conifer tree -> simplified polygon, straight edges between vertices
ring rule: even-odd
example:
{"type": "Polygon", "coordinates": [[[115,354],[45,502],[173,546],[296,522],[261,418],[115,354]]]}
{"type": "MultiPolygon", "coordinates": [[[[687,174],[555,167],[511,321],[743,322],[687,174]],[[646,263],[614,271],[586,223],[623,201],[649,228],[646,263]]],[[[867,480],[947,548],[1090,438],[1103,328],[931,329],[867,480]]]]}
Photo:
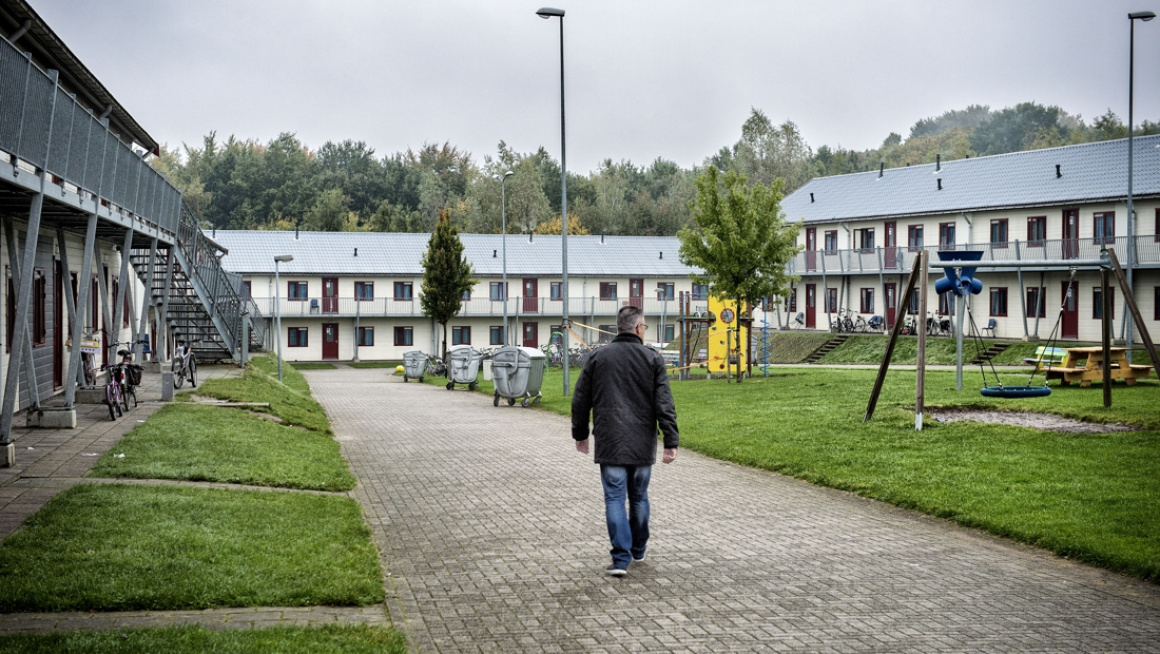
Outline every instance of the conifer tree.
{"type": "Polygon", "coordinates": [[[425,315],[443,328],[442,355],[446,361],[447,353],[447,322],[460,312],[463,294],[472,288],[477,280],[473,278],[474,271],[463,253],[464,247],[456,229],[451,223],[449,210],[445,208],[441,212],[422,259],[424,274],[422,285],[421,307],[425,315]]]}

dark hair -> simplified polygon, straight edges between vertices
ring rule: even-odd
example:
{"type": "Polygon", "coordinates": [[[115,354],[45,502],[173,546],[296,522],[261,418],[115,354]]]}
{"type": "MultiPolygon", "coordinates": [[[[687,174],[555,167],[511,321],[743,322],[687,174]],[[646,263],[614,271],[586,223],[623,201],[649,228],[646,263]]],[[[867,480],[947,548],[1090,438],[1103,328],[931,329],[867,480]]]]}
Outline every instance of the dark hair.
{"type": "Polygon", "coordinates": [[[633,332],[638,324],[643,322],[643,311],[638,307],[627,305],[620,308],[617,315],[617,329],[618,333],[622,333],[633,332]]]}

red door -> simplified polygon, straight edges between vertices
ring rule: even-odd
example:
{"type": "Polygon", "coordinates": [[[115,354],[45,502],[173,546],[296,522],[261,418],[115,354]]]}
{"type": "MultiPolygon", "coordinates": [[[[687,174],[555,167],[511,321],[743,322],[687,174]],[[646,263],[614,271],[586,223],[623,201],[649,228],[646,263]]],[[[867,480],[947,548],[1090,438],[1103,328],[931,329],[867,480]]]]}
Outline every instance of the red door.
{"type": "Polygon", "coordinates": [[[895,221],[885,222],[884,267],[886,269],[894,269],[898,267],[898,261],[896,245],[897,237],[897,226],[895,221]]]}
{"type": "Polygon", "coordinates": [[[65,306],[63,292],[63,269],[61,260],[57,258],[55,262],[55,269],[53,281],[53,376],[54,389],[63,386],[63,377],[64,373],[63,356],[64,347],[63,342],[65,306]]]}
{"type": "Polygon", "coordinates": [[[525,322],[522,326],[522,332],[523,334],[522,345],[526,347],[538,348],[538,323],[534,322],[525,322]]]}
{"type": "Polygon", "coordinates": [[[806,328],[812,329],[816,328],[816,317],[815,313],[816,303],[816,284],[806,284],[806,306],[805,314],[806,328]]]}
{"type": "Polygon", "coordinates": [[[893,329],[896,317],[896,310],[897,304],[896,291],[897,287],[896,283],[887,283],[884,285],[885,305],[885,310],[886,330],[889,331],[893,329]]]}
{"type": "Polygon", "coordinates": [[[1078,209],[1067,209],[1063,211],[1063,232],[1062,257],[1066,259],[1074,258],[1078,257],[1079,235],[1079,214],[1078,209]]]}
{"type": "Polygon", "coordinates": [[[322,355],[322,359],[339,359],[339,348],[338,323],[322,323],[323,338],[322,355]]]}
{"type": "Polygon", "coordinates": [[[322,285],[323,292],[322,301],[322,313],[338,313],[338,289],[337,278],[322,278],[322,285]]]}
{"type": "Polygon", "coordinates": [[[812,227],[806,229],[806,241],[805,245],[806,267],[808,271],[816,270],[817,264],[816,252],[817,248],[816,237],[816,228],[812,227]]]}
{"type": "Polygon", "coordinates": [[[525,278],[523,281],[523,313],[538,313],[538,301],[537,278],[525,278]]]}
{"type": "Polygon", "coordinates": [[[631,306],[643,309],[643,279],[629,279],[630,295],[629,299],[631,306]]]}
{"type": "Polygon", "coordinates": [[[1064,281],[1062,284],[1062,293],[1064,297],[1061,331],[1061,338],[1078,339],[1078,308],[1077,304],[1078,284],[1074,281],[1064,281]]]}

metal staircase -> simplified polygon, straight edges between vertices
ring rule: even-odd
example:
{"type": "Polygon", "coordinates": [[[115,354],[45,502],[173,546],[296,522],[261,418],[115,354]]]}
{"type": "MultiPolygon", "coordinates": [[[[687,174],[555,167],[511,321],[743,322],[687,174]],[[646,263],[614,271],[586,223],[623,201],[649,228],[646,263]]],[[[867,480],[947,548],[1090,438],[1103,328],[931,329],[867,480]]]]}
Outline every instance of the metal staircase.
{"type": "Polygon", "coordinates": [[[199,361],[229,360],[240,361],[242,354],[242,334],[247,338],[249,350],[260,350],[265,344],[265,323],[254,302],[241,293],[242,281],[240,276],[226,272],[221,267],[219,257],[226,252],[204,235],[189,209],[183,205],[177,235],[177,243],[172,249],[171,272],[161,249],[151,271],[149,249],[133,249],[130,253],[130,261],[139,278],[148,290],[152,306],[161,309],[168,305],[164,311],[170,333],[191,343],[199,361]]]}

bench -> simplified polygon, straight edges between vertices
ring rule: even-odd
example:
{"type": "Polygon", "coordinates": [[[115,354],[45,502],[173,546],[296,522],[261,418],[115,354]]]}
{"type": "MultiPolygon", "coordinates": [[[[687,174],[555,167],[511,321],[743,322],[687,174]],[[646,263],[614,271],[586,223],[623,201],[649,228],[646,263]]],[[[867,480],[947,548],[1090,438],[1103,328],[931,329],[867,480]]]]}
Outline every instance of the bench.
{"type": "Polygon", "coordinates": [[[1066,352],[1066,348],[1041,346],[1036,348],[1034,358],[1023,358],[1024,362],[1030,365],[1034,365],[1041,368],[1046,364],[1050,364],[1054,366],[1062,363],[1066,352]]]}

